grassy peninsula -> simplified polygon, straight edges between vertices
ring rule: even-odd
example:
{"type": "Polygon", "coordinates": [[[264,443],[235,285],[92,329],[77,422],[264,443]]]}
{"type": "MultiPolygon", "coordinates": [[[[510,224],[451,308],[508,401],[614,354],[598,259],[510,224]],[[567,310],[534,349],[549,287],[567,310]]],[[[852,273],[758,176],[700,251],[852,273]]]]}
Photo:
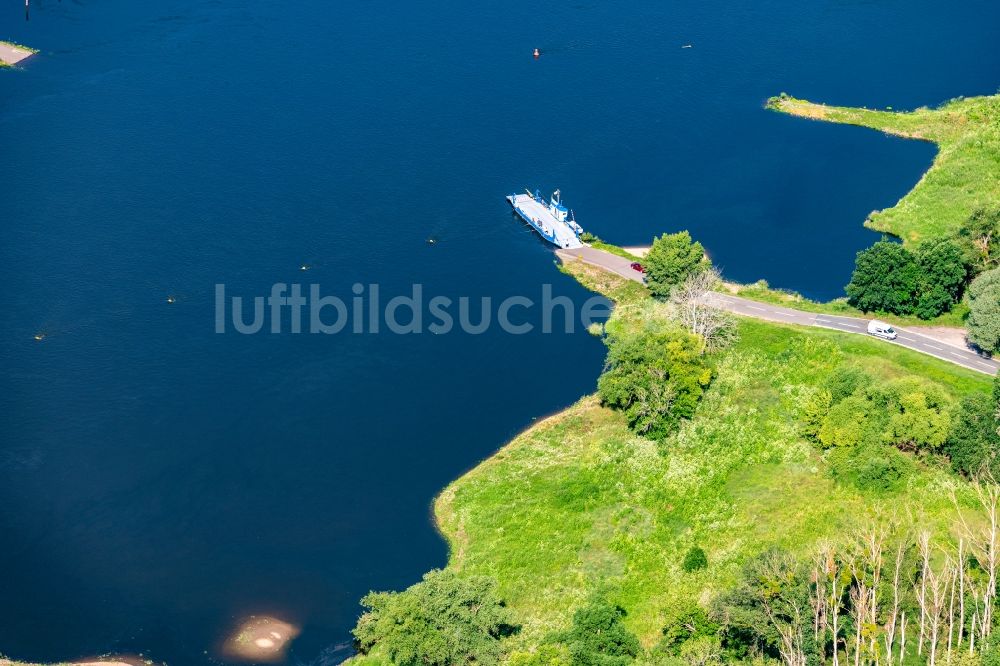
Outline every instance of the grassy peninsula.
{"type": "Polygon", "coordinates": [[[937,144],[939,151],[931,167],[913,189],[891,208],[873,212],[865,223],[871,228],[896,235],[908,243],[953,235],[975,210],[1000,205],[1000,95],[954,99],[934,109],[924,107],[906,112],[834,106],[806,101],[783,94],[769,100],[767,106],[776,111],[805,118],[867,127],[900,137],[929,141],[937,144]]]}
{"type": "MultiPolygon", "coordinates": [[[[917,374],[937,382],[954,398],[989,390],[989,378],[912,352],[856,336],[744,320],[739,323],[739,342],[713,359],[716,378],[694,417],[663,443],[647,440],[630,430],[622,413],[604,407],[593,395],[522,433],[494,456],[450,485],[434,503],[437,520],[452,549],[448,567],[462,574],[495,576],[501,593],[524,623],[514,649],[532,651],[547,635],[567,627],[575,611],[597,592],[626,609],[625,625],[648,647],[660,641],[665,622],[692,604],[707,605],[713,596],[734,585],[744,562],[774,546],[801,554],[861,523],[919,516],[923,526],[946,534],[955,516],[949,492],[961,484],[944,465],[910,459],[893,488],[874,491],[835,480],[831,461],[802,438],[799,425],[805,400],[840,366],[859,365],[883,380],[917,374]],[[707,554],[708,568],[690,573],[682,569],[685,553],[695,545],[707,554]]],[[[657,304],[637,285],[578,262],[565,268],[584,284],[618,301],[610,326],[641,326],[656,315],[657,304]]]]}

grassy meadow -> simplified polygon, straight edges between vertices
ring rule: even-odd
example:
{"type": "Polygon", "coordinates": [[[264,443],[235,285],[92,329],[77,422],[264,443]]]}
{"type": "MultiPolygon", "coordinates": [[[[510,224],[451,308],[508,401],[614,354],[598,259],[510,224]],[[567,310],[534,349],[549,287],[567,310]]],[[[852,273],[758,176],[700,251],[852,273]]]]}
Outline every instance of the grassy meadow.
{"type": "MultiPolygon", "coordinates": [[[[513,641],[522,648],[530,648],[551,631],[567,628],[574,611],[597,589],[628,610],[627,624],[647,646],[656,642],[667,615],[691,601],[706,604],[713,594],[731,586],[745,560],[775,544],[795,553],[806,553],[821,539],[838,535],[872,520],[920,520],[945,538],[956,514],[949,493],[961,484],[941,460],[915,461],[902,486],[891,492],[868,492],[833,480],[823,455],[799,435],[800,405],[840,364],[856,364],[881,380],[915,373],[939,383],[954,397],[990,389],[989,377],[864,337],[741,319],[739,343],[713,358],[717,376],[694,417],[661,445],[631,433],[621,414],[601,406],[593,395],[524,432],[495,455],[447,487],[434,503],[438,523],[452,549],[448,566],[465,573],[495,576],[503,595],[525,624],[513,641]],[[680,567],[686,550],[696,545],[706,550],[709,567],[687,574],[680,567]]],[[[563,268],[586,285],[619,301],[610,325],[639,326],[657,314],[643,287],[575,261],[563,268]]]]}
{"type": "Polygon", "coordinates": [[[908,242],[952,235],[975,209],[1000,204],[1000,95],[954,99],[933,110],[925,107],[909,112],[830,106],[797,99],[783,94],[768,101],[768,108],[804,118],[868,127],[901,137],[929,141],[938,145],[939,151],[931,167],[911,191],[893,207],[872,213],[865,224],[873,229],[893,234],[908,242]]]}

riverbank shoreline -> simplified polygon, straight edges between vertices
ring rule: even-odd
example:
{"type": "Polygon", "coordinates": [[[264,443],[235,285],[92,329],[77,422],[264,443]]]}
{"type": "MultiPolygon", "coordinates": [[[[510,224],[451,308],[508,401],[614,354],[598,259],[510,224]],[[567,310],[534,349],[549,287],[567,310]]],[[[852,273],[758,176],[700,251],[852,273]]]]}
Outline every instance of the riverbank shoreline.
{"type": "Polygon", "coordinates": [[[930,142],[937,146],[938,151],[931,165],[914,186],[892,207],[871,212],[864,223],[868,228],[897,236],[906,244],[953,235],[976,209],[1000,203],[1000,181],[995,168],[1000,152],[1000,141],[994,129],[1000,117],[1000,95],[955,98],[935,108],[923,107],[910,111],[898,111],[889,106],[885,110],[828,105],[795,98],[785,92],[766,101],[766,109],[811,120],[858,126],[881,131],[887,135],[930,142]]]}

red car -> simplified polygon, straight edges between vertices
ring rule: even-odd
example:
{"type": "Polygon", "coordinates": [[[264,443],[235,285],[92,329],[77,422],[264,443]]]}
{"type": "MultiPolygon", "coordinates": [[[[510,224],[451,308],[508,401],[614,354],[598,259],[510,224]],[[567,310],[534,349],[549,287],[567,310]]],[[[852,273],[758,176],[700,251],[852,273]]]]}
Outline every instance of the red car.
{"type": "Polygon", "coordinates": [[[645,273],[645,269],[644,268],[641,264],[637,262],[634,262],[630,264],[631,268],[641,273],[645,273]]]}

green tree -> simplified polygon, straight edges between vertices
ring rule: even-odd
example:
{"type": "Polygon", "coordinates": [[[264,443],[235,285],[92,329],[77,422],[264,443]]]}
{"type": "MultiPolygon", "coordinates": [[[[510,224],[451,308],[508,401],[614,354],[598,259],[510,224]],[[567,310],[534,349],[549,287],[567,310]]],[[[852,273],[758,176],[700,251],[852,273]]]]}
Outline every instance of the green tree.
{"type": "Polygon", "coordinates": [[[964,251],[966,262],[977,272],[984,271],[996,266],[1000,261],[1000,214],[1000,208],[982,208],[975,211],[962,226],[959,231],[957,239],[964,251]]]}
{"type": "Polygon", "coordinates": [[[963,398],[958,411],[953,421],[943,450],[948,455],[955,470],[969,476],[977,474],[985,469],[995,474],[1000,472],[995,466],[997,462],[997,455],[1000,451],[1000,433],[998,433],[997,398],[981,393],[974,393],[963,398]]]}
{"type": "Polygon", "coordinates": [[[819,436],[823,423],[830,411],[832,402],[832,396],[830,390],[820,389],[809,395],[802,406],[801,427],[801,435],[812,441],[819,441],[819,436]]]}
{"type": "Polygon", "coordinates": [[[825,387],[829,391],[831,402],[836,403],[853,394],[861,388],[869,386],[871,382],[870,376],[862,369],[854,365],[843,364],[837,366],[825,382],[825,387]]]}
{"type": "Polygon", "coordinates": [[[693,242],[687,230],[672,234],[665,234],[654,240],[650,249],[643,261],[647,285],[654,295],[662,297],[669,296],[673,287],[684,281],[689,275],[705,266],[705,255],[703,246],[698,242],[693,242]]]}
{"type": "Polygon", "coordinates": [[[854,446],[862,442],[870,428],[870,404],[863,395],[857,394],[844,399],[832,407],[823,421],[818,434],[818,439],[825,447],[836,446],[854,446]]]}
{"type": "Polygon", "coordinates": [[[787,663],[803,663],[818,650],[814,643],[811,621],[809,578],[800,565],[784,551],[773,549],[760,554],[745,566],[735,587],[717,597],[710,616],[720,623],[724,646],[741,658],[758,652],[773,658],[782,658],[787,663]]]}
{"type": "Polygon", "coordinates": [[[655,649],[659,652],[672,655],[679,655],[682,646],[690,640],[706,637],[715,637],[719,630],[719,624],[710,618],[704,609],[693,601],[689,601],[678,609],[674,609],[667,616],[667,621],[662,631],[663,637],[655,649]]]}
{"type": "Polygon", "coordinates": [[[512,613],[499,598],[496,583],[492,578],[481,576],[461,577],[450,571],[435,570],[425,574],[422,581],[401,592],[371,592],[360,601],[368,609],[360,618],[353,632],[359,650],[364,654],[376,647],[384,651],[393,662],[405,666],[451,666],[474,663],[487,666],[499,663],[502,656],[501,638],[516,631],[512,613]]]}
{"type": "Polygon", "coordinates": [[[690,573],[696,571],[707,568],[708,564],[707,557],[703,549],[697,546],[692,546],[686,553],[682,563],[682,569],[686,572],[690,573]]]}
{"type": "Polygon", "coordinates": [[[552,640],[568,646],[573,666],[625,666],[641,653],[641,641],[624,626],[625,610],[603,599],[597,598],[575,612],[571,629],[555,635],[552,640]]]}
{"type": "Polygon", "coordinates": [[[675,430],[681,419],[691,417],[713,374],[701,355],[701,341],[696,337],[678,328],[659,332],[628,333],[608,336],[609,352],[605,370],[598,382],[598,393],[604,403],[624,412],[631,428],[638,433],[653,439],[662,439],[675,430]]]}
{"type": "Polygon", "coordinates": [[[924,319],[932,319],[950,310],[961,298],[968,273],[964,255],[959,245],[951,240],[943,239],[924,241],[916,250],[916,258],[922,274],[920,292],[915,305],[914,313],[924,319]]]}
{"type": "Polygon", "coordinates": [[[959,300],[968,276],[968,272],[961,248],[958,244],[951,240],[945,239],[934,239],[922,243],[917,247],[916,254],[917,261],[922,271],[926,286],[934,285],[943,289],[955,301],[959,300]]]}
{"type": "Polygon", "coordinates": [[[915,308],[921,281],[921,271],[912,253],[900,244],[888,241],[879,241],[870,248],[858,253],[851,281],[846,288],[849,304],[866,312],[881,311],[897,314],[911,314],[915,308]]]}
{"type": "Polygon", "coordinates": [[[937,449],[945,442],[950,428],[950,413],[952,401],[938,385],[913,377],[908,377],[889,383],[888,390],[891,400],[889,408],[889,419],[885,437],[886,441],[905,448],[924,449],[937,449]]]}
{"type": "Polygon", "coordinates": [[[987,352],[995,352],[1000,351],[1000,268],[995,268],[978,276],[968,288],[970,312],[967,322],[968,337],[969,341],[987,352]]]}

